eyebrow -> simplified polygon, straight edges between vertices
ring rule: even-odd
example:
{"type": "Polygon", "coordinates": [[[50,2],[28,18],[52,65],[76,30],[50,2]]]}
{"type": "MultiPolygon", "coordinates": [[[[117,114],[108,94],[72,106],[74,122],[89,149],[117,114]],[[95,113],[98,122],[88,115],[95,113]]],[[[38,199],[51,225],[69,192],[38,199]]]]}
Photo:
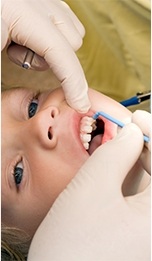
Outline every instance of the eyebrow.
{"type": "Polygon", "coordinates": [[[1,99],[2,101],[6,99],[12,99],[11,95],[15,93],[16,91],[18,94],[19,87],[14,87],[14,88],[3,90],[5,91],[2,91],[1,95],[1,99]]]}
{"type": "Polygon", "coordinates": [[[10,98],[8,97],[12,95],[12,92],[14,95],[14,91],[15,92],[19,93],[17,92],[23,92],[23,91],[27,92],[30,91],[28,92],[33,91],[31,89],[23,87],[18,87],[20,86],[16,87],[13,87],[9,89],[4,90],[2,91],[2,95],[1,95],[3,100],[3,98],[8,98],[10,98]]]}

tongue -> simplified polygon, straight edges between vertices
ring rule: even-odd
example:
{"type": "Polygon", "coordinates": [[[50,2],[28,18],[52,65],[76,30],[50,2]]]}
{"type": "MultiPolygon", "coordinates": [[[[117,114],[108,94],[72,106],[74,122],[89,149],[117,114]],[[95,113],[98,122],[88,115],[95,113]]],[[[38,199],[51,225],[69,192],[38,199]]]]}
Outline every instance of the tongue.
{"type": "Polygon", "coordinates": [[[89,147],[88,153],[91,155],[102,143],[102,139],[103,135],[101,134],[96,136],[92,139],[92,140],[89,147]]]}

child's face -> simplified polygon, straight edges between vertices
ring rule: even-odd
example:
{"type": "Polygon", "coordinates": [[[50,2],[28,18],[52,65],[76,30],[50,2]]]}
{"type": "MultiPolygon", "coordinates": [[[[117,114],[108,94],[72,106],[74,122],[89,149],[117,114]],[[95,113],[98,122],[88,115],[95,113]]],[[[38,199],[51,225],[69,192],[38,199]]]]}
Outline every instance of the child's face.
{"type": "Polygon", "coordinates": [[[80,138],[80,132],[84,134],[82,130],[86,126],[80,122],[85,115],[92,116],[95,111],[102,110],[117,118],[122,121],[131,114],[130,112],[116,102],[103,95],[89,89],[89,94],[92,106],[89,112],[84,115],[78,113],[67,105],[62,89],[60,88],[52,92],[44,92],[33,99],[33,93],[27,89],[18,89],[7,91],[2,94],[2,221],[8,225],[12,226],[16,226],[25,230],[32,234],[40,223],[55,200],[71,180],[95,148],[102,143],[116,135],[117,131],[117,126],[109,122],[105,122],[104,136],[101,135],[94,139],[88,153],[85,149],[80,138]]]}

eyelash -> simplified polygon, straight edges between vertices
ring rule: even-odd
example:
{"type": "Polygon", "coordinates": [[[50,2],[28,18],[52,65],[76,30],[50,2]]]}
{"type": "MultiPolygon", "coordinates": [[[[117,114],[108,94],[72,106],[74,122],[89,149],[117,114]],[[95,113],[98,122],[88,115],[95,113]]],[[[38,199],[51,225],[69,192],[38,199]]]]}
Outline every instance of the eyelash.
{"type": "Polygon", "coordinates": [[[19,190],[23,179],[24,179],[24,166],[22,157],[19,157],[14,163],[12,167],[12,171],[14,183],[17,189],[18,190],[19,190]]]}
{"type": "Polygon", "coordinates": [[[19,187],[21,183],[23,178],[23,174],[24,170],[22,160],[21,161],[17,163],[14,167],[13,176],[14,174],[14,181],[17,188],[19,187]],[[22,164],[22,168],[21,166],[16,166],[20,164],[21,164],[22,164]],[[20,170],[20,174],[19,172],[20,170]]]}
{"type": "Polygon", "coordinates": [[[28,98],[30,99],[27,101],[27,109],[28,119],[32,118],[35,114],[38,108],[38,104],[40,92],[39,90],[37,93],[32,95],[33,96],[28,98]],[[34,112],[34,114],[32,110],[32,113],[33,115],[30,116],[29,113],[30,113],[29,109],[30,111],[30,106],[33,102],[34,104],[34,100],[37,101],[37,105],[35,101],[36,107],[34,112]]]}

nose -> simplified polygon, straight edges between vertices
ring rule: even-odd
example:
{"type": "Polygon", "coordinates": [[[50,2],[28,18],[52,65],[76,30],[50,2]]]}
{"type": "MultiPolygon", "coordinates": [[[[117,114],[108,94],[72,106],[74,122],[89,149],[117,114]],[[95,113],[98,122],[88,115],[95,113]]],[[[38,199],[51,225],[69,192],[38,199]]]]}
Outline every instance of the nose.
{"type": "Polygon", "coordinates": [[[33,117],[28,120],[28,135],[31,142],[36,140],[36,142],[37,142],[47,149],[51,149],[55,147],[57,143],[57,133],[55,132],[55,128],[57,124],[57,118],[59,114],[59,110],[58,108],[53,106],[50,106],[36,113],[33,117]]]}

